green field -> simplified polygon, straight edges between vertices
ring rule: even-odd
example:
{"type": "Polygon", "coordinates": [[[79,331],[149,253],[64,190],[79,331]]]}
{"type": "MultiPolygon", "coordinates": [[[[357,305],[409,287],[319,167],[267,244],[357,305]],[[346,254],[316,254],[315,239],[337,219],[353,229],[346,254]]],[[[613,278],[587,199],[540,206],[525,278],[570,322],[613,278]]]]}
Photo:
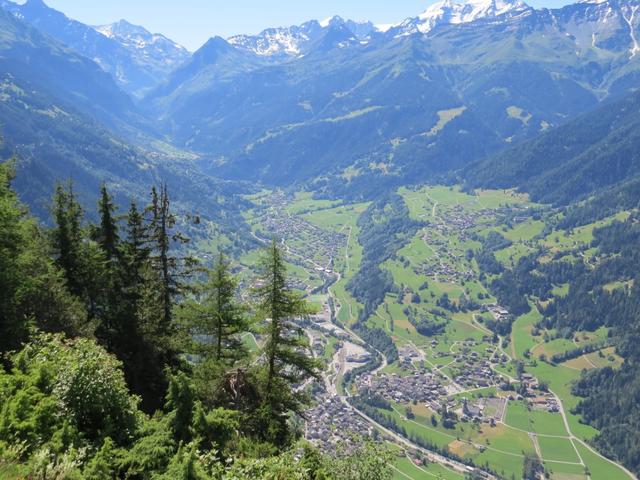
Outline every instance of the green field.
{"type": "Polygon", "coordinates": [[[559,413],[552,413],[544,411],[528,410],[523,401],[509,401],[505,420],[507,425],[522,430],[542,435],[546,435],[568,437],[562,417],[559,413]]]}
{"type": "Polygon", "coordinates": [[[550,474],[552,480],[586,480],[585,470],[585,466],[555,462],[545,462],[545,468],[550,474]]]}
{"type": "Polygon", "coordinates": [[[529,313],[517,318],[512,327],[511,341],[512,345],[512,356],[517,359],[525,359],[524,352],[533,350],[535,346],[543,341],[542,337],[533,337],[531,332],[534,325],[543,318],[534,306],[529,313]]]}
{"type": "MultiPolygon", "coordinates": [[[[396,362],[385,366],[383,373],[403,376],[412,375],[421,364],[452,378],[462,372],[454,356],[475,351],[478,359],[487,361],[497,347],[487,343],[494,334],[486,329],[493,316],[480,307],[497,301],[488,290],[493,277],[481,279],[477,261],[467,253],[482,248],[482,238],[492,231],[498,232],[513,244],[495,253],[497,260],[508,266],[541,247],[548,249],[549,255],[566,253],[568,261],[579,259],[570,249],[585,248],[593,237],[593,229],[611,219],[569,231],[556,231],[550,234],[545,229],[545,219],[527,218],[526,207],[539,208],[524,196],[508,190],[465,193],[457,187],[434,186],[414,189],[402,188],[397,191],[405,201],[412,219],[423,222],[424,226],[402,244],[380,267],[390,272],[394,288],[366,321],[367,326],[383,328],[398,347],[419,348],[425,361],[403,366],[396,362]],[[435,311],[444,330],[433,337],[422,336],[411,322],[421,318],[432,319],[435,311]],[[503,214],[513,209],[523,213],[516,221],[502,222],[503,214]],[[474,301],[472,310],[459,311],[455,308],[467,301],[474,301]],[[443,297],[448,297],[452,309],[446,310],[441,307],[443,297]]],[[[523,402],[509,401],[504,424],[498,422],[494,427],[460,422],[452,429],[446,429],[439,423],[433,426],[429,417],[438,415],[423,405],[414,405],[415,420],[408,420],[404,415],[406,405],[397,404],[394,411],[380,411],[403,428],[408,438],[419,438],[480,464],[486,464],[507,478],[521,477],[524,454],[540,451],[552,478],[574,480],[585,478],[581,457],[590,470],[608,475],[620,475],[619,467],[591,453],[579,444],[576,452],[560,414],[528,409],[523,402]]],[[[586,441],[598,433],[570,412],[579,400],[571,394],[571,384],[580,376],[582,368],[620,365],[621,360],[612,349],[595,352],[562,365],[552,365],[540,360],[607,338],[607,331],[579,332],[572,338],[555,338],[556,332],[536,327],[543,318],[531,297],[531,312],[517,318],[499,353],[524,362],[526,371],[548,385],[562,400],[572,434],[586,441]]],[[[368,203],[350,204],[328,200],[317,200],[308,192],[289,194],[285,212],[323,230],[344,235],[347,241],[333,260],[333,269],[341,275],[328,292],[307,297],[317,308],[332,298],[337,321],[347,326],[354,325],[363,308],[345,288],[360,267],[363,257],[358,220],[368,203]]],[[[418,467],[405,457],[399,457],[394,478],[462,478],[451,471],[436,472],[437,466],[418,467]]],[[[294,278],[311,285],[319,285],[319,276],[313,271],[296,263],[289,266],[294,278]]],[[[260,215],[246,217],[255,231],[261,228],[260,222],[270,218],[264,212],[268,192],[263,192],[255,198],[261,206],[260,215]]],[[[495,387],[451,396],[458,403],[464,398],[501,394],[495,387]]],[[[552,285],[551,297],[540,304],[545,305],[568,293],[569,284],[552,285]]],[[[516,377],[515,363],[493,363],[493,370],[516,377]]],[[[302,235],[286,240],[297,249],[303,249],[309,238],[302,235]]],[[[323,358],[329,361],[336,340],[328,336],[323,358]]],[[[249,252],[240,262],[245,265],[255,264],[256,252],[249,252]]],[[[611,284],[612,289],[623,285],[611,284]]]]}
{"type": "Polygon", "coordinates": [[[417,466],[409,459],[405,457],[398,458],[394,464],[395,469],[393,479],[396,480],[419,480],[431,478],[441,480],[463,480],[464,476],[457,473],[449,469],[443,467],[437,464],[429,463],[425,465],[417,466]]]}
{"type": "Polygon", "coordinates": [[[246,334],[242,336],[242,341],[244,346],[251,352],[256,352],[259,350],[259,346],[256,341],[255,336],[251,334],[246,334]]]}
{"type": "Polygon", "coordinates": [[[571,440],[565,438],[545,437],[537,437],[538,442],[542,456],[545,461],[556,461],[580,463],[580,459],[577,454],[571,440]]]}

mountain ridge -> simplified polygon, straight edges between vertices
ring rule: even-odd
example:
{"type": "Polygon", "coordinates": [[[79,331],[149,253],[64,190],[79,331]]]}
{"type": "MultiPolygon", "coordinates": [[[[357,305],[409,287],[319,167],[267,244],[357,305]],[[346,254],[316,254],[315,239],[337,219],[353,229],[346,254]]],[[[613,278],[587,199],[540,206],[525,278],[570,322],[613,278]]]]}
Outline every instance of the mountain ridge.
{"type": "Polygon", "coordinates": [[[9,13],[0,9],[0,101],[0,157],[4,159],[15,157],[17,174],[16,187],[21,197],[44,222],[50,218],[49,206],[56,183],[73,179],[75,191],[84,206],[96,205],[100,183],[106,182],[120,203],[141,199],[151,186],[164,182],[168,183],[179,210],[202,216],[203,221],[216,221],[226,232],[242,231],[241,221],[231,214],[243,200],[228,201],[247,186],[222,181],[204,174],[196,165],[193,156],[173,149],[158,137],[137,138],[145,134],[135,125],[148,121],[140,117],[132,101],[97,64],[9,13]],[[227,204],[225,212],[218,206],[225,199],[227,204]]]}
{"type": "Polygon", "coordinates": [[[140,97],[147,91],[155,86],[179,64],[186,60],[188,56],[186,49],[160,35],[154,35],[141,27],[134,26],[128,23],[130,35],[123,35],[121,30],[119,35],[108,36],[93,27],[69,18],[65,14],[47,6],[42,0],[29,0],[22,5],[6,0],[2,0],[1,7],[41,31],[55,38],[77,52],[99,64],[106,72],[110,74],[122,89],[133,96],[140,97]],[[140,48],[139,40],[145,38],[148,43],[146,48],[140,48]]]}

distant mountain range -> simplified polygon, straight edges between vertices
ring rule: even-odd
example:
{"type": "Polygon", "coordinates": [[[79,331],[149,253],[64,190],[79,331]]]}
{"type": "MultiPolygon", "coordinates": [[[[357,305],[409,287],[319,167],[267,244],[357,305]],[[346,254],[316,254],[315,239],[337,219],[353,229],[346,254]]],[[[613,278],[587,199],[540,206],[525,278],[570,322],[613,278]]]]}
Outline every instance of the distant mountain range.
{"type": "Polygon", "coordinates": [[[602,99],[628,92],[640,83],[637,39],[639,0],[611,0],[597,3],[582,2],[559,9],[533,9],[520,2],[481,1],[462,5],[446,2],[434,5],[422,14],[397,25],[377,26],[334,18],[324,22],[309,22],[298,27],[266,30],[259,35],[212,39],[142,102],[150,115],[160,119],[159,126],[176,145],[200,153],[204,169],[226,176],[278,184],[315,180],[313,186],[332,195],[365,194],[381,186],[426,180],[435,174],[459,167],[541,133],[595,107],[602,99]]]}
{"type": "MultiPolygon", "coordinates": [[[[22,5],[0,0],[0,5],[13,16],[13,28],[22,28],[21,39],[38,36],[38,42],[15,41],[9,36],[0,37],[0,49],[12,52],[4,58],[6,93],[16,84],[20,90],[44,95],[52,105],[62,105],[94,123],[118,143],[143,153],[144,157],[191,159],[187,167],[178,161],[174,165],[208,181],[213,177],[281,185],[301,184],[329,196],[370,198],[386,187],[422,182],[487,158],[551,131],[608,100],[631,93],[640,86],[640,0],[585,1],[557,9],[534,9],[519,0],[473,0],[465,4],[447,0],[433,5],[420,15],[390,26],[333,18],[224,39],[216,36],[192,54],[167,38],[125,22],[95,27],[77,22],[35,0],[22,5]]],[[[30,145],[36,140],[19,129],[13,129],[8,113],[2,131],[8,144],[30,145]]],[[[49,152],[73,151],[83,158],[73,139],[50,135],[49,152]]],[[[91,173],[95,159],[87,159],[83,167],[91,173]]]]}
{"type": "Polygon", "coordinates": [[[315,42],[325,34],[328,28],[336,27],[348,29],[350,39],[365,45],[377,37],[386,36],[387,38],[410,35],[416,33],[426,34],[438,26],[468,23],[481,19],[495,18],[499,16],[519,14],[531,9],[526,4],[517,0],[473,0],[467,3],[457,3],[450,0],[446,0],[432,4],[425,12],[415,17],[409,18],[398,24],[375,25],[371,22],[356,22],[336,16],[322,21],[313,20],[298,26],[267,29],[257,35],[238,35],[228,39],[230,44],[261,56],[300,56],[310,50],[315,42]]]}
{"type": "Polygon", "coordinates": [[[135,96],[141,96],[164,80],[166,76],[189,57],[189,52],[183,47],[159,34],[152,34],[143,28],[129,23],[123,20],[114,24],[96,27],[89,26],[68,18],[62,13],[50,8],[41,0],[28,0],[23,6],[7,0],[0,0],[0,5],[6,10],[45,33],[57,39],[80,54],[93,60],[112,76],[123,90],[135,96]]]}
{"type": "Polygon", "coordinates": [[[101,182],[107,182],[120,205],[126,205],[132,199],[145,203],[151,186],[168,182],[176,208],[215,222],[228,232],[241,232],[235,224],[240,217],[237,210],[241,204],[238,200],[230,201],[244,187],[209,177],[196,167],[193,156],[177,150],[162,142],[161,136],[152,137],[148,119],[141,115],[132,101],[96,63],[29,25],[0,9],[0,159],[5,160],[16,155],[17,178],[16,185],[22,198],[43,221],[49,218],[49,206],[56,183],[72,179],[76,191],[85,206],[95,206],[101,182]],[[222,209],[222,202],[229,204],[222,209]]]}
{"type": "Polygon", "coordinates": [[[321,22],[314,20],[297,26],[267,29],[257,35],[238,35],[227,39],[230,44],[242,50],[264,57],[294,57],[302,55],[313,49],[314,45],[323,37],[327,29],[333,27],[344,28],[348,33],[347,41],[362,41],[368,39],[373,32],[377,31],[375,26],[370,22],[357,23],[337,16],[321,22]]]}

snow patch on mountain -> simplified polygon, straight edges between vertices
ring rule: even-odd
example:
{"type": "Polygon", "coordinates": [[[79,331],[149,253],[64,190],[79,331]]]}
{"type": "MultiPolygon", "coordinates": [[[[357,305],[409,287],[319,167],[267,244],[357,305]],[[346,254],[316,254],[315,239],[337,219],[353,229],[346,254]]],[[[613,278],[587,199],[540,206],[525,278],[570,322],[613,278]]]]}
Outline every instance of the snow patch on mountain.
{"type": "Polygon", "coordinates": [[[378,24],[374,26],[377,32],[385,33],[391,29],[397,26],[399,24],[378,24]]]}
{"type": "Polygon", "coordinates": [[[334,17],[329,17],[319,22],[319,23],[322,28],[326,28],[330,26],[332,22],[336,17],[337,16],[332,16],[334,17]]]}
{"type": "Polygon", "coordinates": [[[143,56],[147,56],[163,63],[178,63],[184,61],[188,55],[188,51],[183,47],[175,42],[160,34],[152,34],[143,27],[132,24],[124,20],[111,24],[92,27],[97,31],[106,37],[114,40],[130,50],[138,50],[143,56]]]}
{"type": "Polygon", "coordinates": [[[310,40],[315,30],[321,28],[318,22],[315,22],[318,27],[309,22],[299,27],[285,27],[268,29],[255,36],[249,35],[239,35],[229,38],[228,42],[233,45],[251,51],[260,56],[288,55],[295,56],[299,55],[302,50],[301,46],[310,40]]]}
{"type": "Polygon", "coordinates": [[[260,56],[275,56],[279,55],[290,56],[299,56],[304,53],[307,47],[327,33],[332,29],[340,29],[345,28],[349,30],[357,40],[362,41],[366,40],[370,34],[376,31],[376,27],[370,22],[358,22],[344,19],[338,16],[334,16],[321,21],[313,20],[298,26],[284,27],[267,29],[256,35],[238,35],[228,38],[229,43],[235,46],[252,52],[260,56]]]}
{"type": "Polygon", "coordinates": [[[424,34],[441,25],[464,24],[487,18],[495,18],[503,15],[523,13],[531,8],[521,0],[471,0],[461,3],[454,0],[443,0],[432,5],[426,10],[415,18],[410,18],[390,29],[395,31],[396,35],[405,35],[419,32],[424,34]]]}

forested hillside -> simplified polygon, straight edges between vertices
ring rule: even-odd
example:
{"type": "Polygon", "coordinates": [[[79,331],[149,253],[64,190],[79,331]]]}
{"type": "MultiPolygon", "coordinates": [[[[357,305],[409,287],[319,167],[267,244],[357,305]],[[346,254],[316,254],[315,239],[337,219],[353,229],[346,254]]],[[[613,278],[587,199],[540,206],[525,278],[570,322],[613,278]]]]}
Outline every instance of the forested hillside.
{"type": "MultiPolygon", "coordinates": [[[[600,192],[607,188],[617,188],[618,195],[623,195],[628,184],[635,181],[640,173],[640,164],[637,146],[640,139],[640,94],[635,93],[607,104],[575,120],[489,158],[464,170],[463,175],[469,187],[517,188],[527,192],[537,201],[564,205],[600,192]]],[[[612,197],[613,193],[608,192],[606,196],[612,197]]],[[[633,206],[626,200],[627,207],[633,206]]]]}
{"type": "MultiPolygon", "coordinates": [[[[522,258],[493,282],[493,289],[500,302],[518,315],[531,310],[529,300],[536,297],[542,317],[536,327],[555,330],[560,337],[570,338],[578,331],[595,331],[601,328],[609,328],[609,337],[603,345],[614,345],[625,361],[620,370],[610,367],[585,373],[573,388],[576,395],[585,398],[574,409],[585,421],[600,431],[594,442],[602,452],[623,462],[637,473],[639,467],[636,419],[639,415],[637,395],[639,382],[637,348],[640,319],[638,267],[638,224],[637,214],[595,230],[590,247],[597,252],[597,260],[576,261],[575,257],[555,255],[550,263],[547,252],[539,251],[522,258]],[[569,286],[565,296],[553,299],[552,288],[563,284],[569,286]]],[[[576,120],[468,168],[464,175],[469,186],[517,187],[539,201],[567,205],[556,226],[570,231],[625,211],[637,211],[640,196],[638,188],[640,169],[638,158],[640,95],[634,94],[604,106],[576,120]]],[[[578,348],[548,359],[556,363],[578,358],[589,350],[578,348]]],[[[512,325],[504,325],[508,332],[512,325]]]]}
{"type": "MultiPolygon", "coordinates": [[[[450,480],[634,480],[640,473],[640,102],[640,0],[586,0],[559,8],[533,8],[519,0],[442,1],[399,23],[384,25],[333,18],[226,38],[214,35],[192,54],[167,38],[126,22],[91,27],[35,0],[20,4],[0,0],[0,160],[0,197],[0,479],[70,480],[417,480],[429,477],[450,480]]],[[[175,23],[192,13],[181,4],[175,23]]]]}

